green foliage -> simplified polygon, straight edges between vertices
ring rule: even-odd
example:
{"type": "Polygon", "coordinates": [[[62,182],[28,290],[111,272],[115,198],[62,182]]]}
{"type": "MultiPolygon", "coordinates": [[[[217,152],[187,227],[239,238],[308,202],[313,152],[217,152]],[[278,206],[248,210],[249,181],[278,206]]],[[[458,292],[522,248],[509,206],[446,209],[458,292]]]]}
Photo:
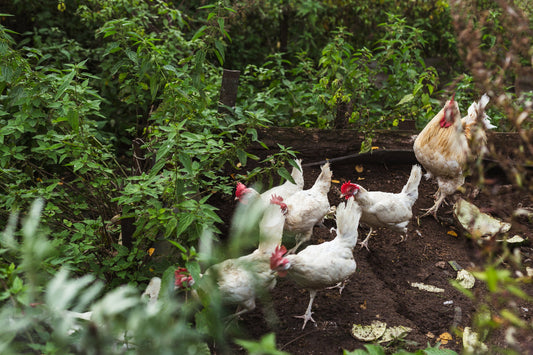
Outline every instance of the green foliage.
{"type": "Polygon", "coordinates": [[[273,333],[269,333],[256,342],[244,340],[237,340],[236,343],[240,345],[251,355],[288,355],[289,353],[281,351],[276,348],[275,336],[273,333]]]}
{"type": "Polygon", "coordinates": [[[476,297],[471,290],[465,289],[454,280],[451,280],[452,285],[458,289],[477,303],[477,311],[474,317],[473,327],[480,336],[480,341],[486,341],[492,332],[504,330],[508,332],[514,332],[518,330],[529,332],[533,330],[532,325],[527,323],[520,315],[521,311],[517,303],[522,302],[529,304],[533,303],[533,297],[524,291],[527,284],[531,282],[530,277],[513,277],[510,270],[499,264],[504,260],[509,259],[509,262],[521,268],[519,252],[513,255],[506,250],[499,259],[496,265],[489,265],[485,269],[472,272],[478,281],[481,281],[488,290],[487,294],[484,298],[476,297]]]}
{"type": "Polygon", "coordinates": [[[163,278],[158,302],[148,301],[140,296],[136,289],[130,286],[123,286],[102,294],[103,284],[90,275],[74,279],[65,268],[60,270],[52,277],[42,277],[41,267],[54,246],[38,229],[40,211],[44,208],[43,200],[36,200],[22,226],[23,239],[20,244],[15,242],[14,233],[17,222],[15,214],[2,235],[2,246],[8,248],[11,253],[20,255],[19,266],[8,270],[18,276],[12,279],[6,278],[2,268],[0,283],[2,294],[10,294],[11,301],[2,305],[0,312],[0,351],[4,354],[26,353],[38,351],[42,353],[103,353],[107,354],[144,353],[172,354],[177,352],[187,354],[208,354],[209,350],[202,334],[191,327],[189,319],[194,309],[172,296],[173,279],[163,278]]]}
{"type": "MultiPolygon", "coordinates": [[[[0,102],[1,180],[0,185],[3,195],[0,204],[1,212],[6,219],[9,211],[24,208],[38,196],[46,198],[43,228],[54,232],[56,246],[62,253],[50,261],[50,269],[66,264],[77,273],[95,272],[98,278],[107,280],[110,288],[127,280],[135,284],[149,278],[149,269],[156,265],[147,265],[147,252],[156,239],[170,240],[189,248],[205,230],[217,230],[214,223],[221,223],[215,208],[207,203],[213,193],[230,194],[234,184],[224,170],[227,165],[246,165],[248,158],[258,159],[244,150],[251,141],[258,141],[256,127],[267,122],[259,112],[236,110],[234,116],[217,114],[216,105],[219,88],[220,71],[207,60],[207,53],[218,44],[209,42],[209,28],[187,40],[185,34],[162,18],[170,18],[185,26],[180,13],[157,2],[158,16],[153,16],[152,9],[142,2],[138,17],[113,19],[116,14],[102,4],[102,12],[96,15],[86,7],[80,7],[80,14],[93,26],[102,25],[95,33],[104,40],[101,48],[94,51],[101,58],[102,78],[88,72],[88,60],[70,64],[65,62],[58,69],[49,52],[54,51],[45,44],[41,50],[13,50],[14,40],[3,29],[0,87],[3,92],[0,102]],[[119,118],[124,107],[146,114],[154,110],[141,131],[145,138],[146,159],[152,159],[155,163],[137,176],[129,176],[123,160],[119,162],[115,149],[124,136],[114,136],[105,130],[110,117],[119,118]],[[131,248],[121,244],[121,230],[115,225],[128,216],[136,219],[136,230],[131,248]],[[100,85],[102,79],[118,87],[102,93],[118,101],[107,102],[92,85],[100,85]],[[166,31],[145,31],[158,20],[166,31]],[[111,104],[119,102],[111,114],[111,104]]],[[[130,10],[121,2],[114,9],[126,16],[130,10]]],[[[123,123],[134,133],[131,120],[123,123]]],[[[155,271],[164,270],[168,264],[162,263],[155,271]]],[[[218,31],[223,31],[222,22],[216,22],[218,31]]],[[[281,161],[274,164],[279,171],[281,161]]]]}
{"type": "MultiPolygon", "coordinates": [[[[398,350],[390,354],[397,355],[454,355],[458,354],[454,351],[449,349],[441,348],[439,342],[433,347],[429,346],[425,349],[421,349],[414,352],[409,352],[405,350],[398,350]]],[[[384,348],[378,345],[372,344],[366,344],[364,349],[357,349],[353,351],[344,350],[343,355],[384,355],[391,352],[385,352],[384,348]]]]}

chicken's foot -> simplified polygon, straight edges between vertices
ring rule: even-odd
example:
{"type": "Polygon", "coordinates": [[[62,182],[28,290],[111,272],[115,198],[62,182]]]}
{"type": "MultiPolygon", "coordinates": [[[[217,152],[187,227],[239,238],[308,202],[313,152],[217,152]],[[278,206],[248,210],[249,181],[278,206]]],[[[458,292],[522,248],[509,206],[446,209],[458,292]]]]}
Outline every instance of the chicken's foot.
{"type": "Polygon", "coordinates": [[[359,243],[361,246],[361,250],[364,246],[367,250],[368,251],[370,251],[368,247],[368,242],[370,238],[373,231],[373,229],[371,226],[370,230],[365,239],[363,242],[359,243]]]}
{"type": "Polygon", "coordinates": [[[340,282],[334,286],[329,287],[326,289],[330,289],[339,288],[339,294],[342,294],[343,289],[345,288],[346,284],[348,281],[348,279],[344,280],[345,281],[340,282]]]}
{"type": "Polygon", "coordinates": [[[303,322],[302,331],[305,327],[307,322],[310,320],[316,325],[316,321],[312,318],[312,314],[313,312],[311,311],[313,302],[317,292],[316,290],[310,290],[310,300],[305,314],[301,316],[293,316],[296,318],[300,318],[304,319],[304,324],[303,322]]]}

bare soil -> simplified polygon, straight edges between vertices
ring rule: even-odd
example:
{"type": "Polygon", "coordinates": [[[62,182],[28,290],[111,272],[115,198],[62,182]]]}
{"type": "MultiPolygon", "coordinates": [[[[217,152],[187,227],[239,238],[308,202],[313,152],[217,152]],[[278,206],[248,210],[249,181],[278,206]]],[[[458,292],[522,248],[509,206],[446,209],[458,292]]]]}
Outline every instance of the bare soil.
{"type": "MultiPolygon", "coordinates": [[[[419,189],[419,198],[414,206],[414,216],[409,225],[407,241],[400,243],[400,234],[386,229],[376,230],[369,243],[370,252],[357,246],[354,252],[358,270],[348,281],[342,293],[335,289],[320,291],[314,301],[313,312],[316,325],[311,322],[302,330],[303,321],[292,316],[304,314],[309,300],[308,292],[295,286],[290,280],[280,279],[271,294],[274,309],[279,321],[275,327],[265,321],[265,306],[259,304],[256,310],[244,315],[239,322],[241,333],[238,338],[257,339],[270,332],[275,332],[278,349],[294,354],[342,354],[343,348],[350,351],[364,347],[366,343],[354,338],[350,333],[353,324],[369,325],[374,320],[384,321],[390,326],[405,326],[413,329],[403,340],[382,344],[392,350],[402,348],[413,351],[437,344],[442,333],[449,332],[454,338],[442,347],[461,352],[463,348],[460,333],[467,326],[471,326],[482,301],[488,300],[489,307],[505,307],[516,311],[522,319],[532,324],[533,306],[519,300],[490,298],[483,282],[477,281],[472,291],[476,300],[468,298],[449,283],[457,274],[448,261],[454,261],[467,270],[480,270],[503,253],[503,244],[494,240],[483,242],[469,239],[454,221],[451,209],[455,198],[463,197],[493,216],[514,223],[510,235],[518,234],[532,241],[533,224],[526,219],[512,218],[512,211],[519,207],[533,207],[533,203],[527,195],[513,189],[498,169],[486,172],[486,186],[474,197],[472,184],[467,180],[465,194],[456,193],[439,211],[439,222],[432,217],[418,218],[422,209],[431,207],[437,186],[434,182],[422,179],[419,189]],[[432,293],[412,287],[411,282],[419,282],[445,289],[444,293],[432,293]]],[[[338,205],[341,201],[339,194],[340,185],[347,180],[358,183],[369,190],[399,192],[407,180],[412,164],[372,162],[362,163],[362,172],[358,173],[353,160],[346,159],[332,163],[334,179],[329,195],[330,205],[338,205]]],[[[522,256],[522,265],[518,266],[505,263],[499,267],[508,267],[516,277],[518,270],[525,274],[525,266],[533,267],[533,250],[530,243],[514,247],[522,256]]],[[[494,321],[502,326],[490,334],[486,341],[493,349],[506,348],[504,328],[509,324],[500,317],[494,317],[494,321]]],[[[515,335],[518,343],[512,346],[521,354],[533,353],[533,334],[518,331],[515,335]]],[[[311,243],[320,243],[335,237],[328,229],[336,225],[333,220],[325,220],[327,228],[315,227],[311,243]]],[[[319,165],[305,166],[309,161],[304,161],[304,174],[307,188],[311,186],[319,173],[319,165]]],[[[230,220],[235,204],[220,200],[221,214],[226,221],[230,220]]],[[[359,227],[359,241],[363,240],[369,229],[363,225],[359,227]]],[[[531,282],[526,292],[533,294],[531,282]]],[[[235,346],[235,352],[242,352],[239,347],[235,346]]]]}

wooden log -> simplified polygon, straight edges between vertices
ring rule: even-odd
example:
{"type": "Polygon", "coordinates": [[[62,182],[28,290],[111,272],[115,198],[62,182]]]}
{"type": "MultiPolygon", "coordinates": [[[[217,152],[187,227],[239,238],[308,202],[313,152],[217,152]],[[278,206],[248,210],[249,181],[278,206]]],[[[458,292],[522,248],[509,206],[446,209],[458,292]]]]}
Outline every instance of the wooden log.
{"type": "MultiPolygon", "coordinates": [[[[408,130],[384,130],[376,131],[372,140],[372,146],[378,148],[371,152],[361,154],[360,150],[365,138],[359,131],[347,129],[336,129],[326,130],[314,128],[293,127],[289,128],[269,127],[258,129],[258,137],[270,150],[278,151],[278,143],[286,147],[290,147],[297,152],[298,157],[303,159],[304,165],[322,162],[327,159],[334,162],[336,158],[342,158],[354,161],[369,162],[386,162],[392,164],[408,164],[416,162],[414,159],[413,146],[418,131],[408,130]]],[[[492,132],[489,137],[489,144],[494,145],[499,152],[511,158],[519,140],[517,133],[506,133],[492,132]]],[[[270,153],[258,144],[252,144],[247,151],[262,157],[270,153]]]]}
{"type": "Polygon", "coordinates": [[[234,107],[236,102],[238,90],[240,71],[238,70],[234,70],[224,69],[223,72],[222,81],[220,91],[219,105],[218,112],[221,113],[232,113],[226,107],[234,107]]]}

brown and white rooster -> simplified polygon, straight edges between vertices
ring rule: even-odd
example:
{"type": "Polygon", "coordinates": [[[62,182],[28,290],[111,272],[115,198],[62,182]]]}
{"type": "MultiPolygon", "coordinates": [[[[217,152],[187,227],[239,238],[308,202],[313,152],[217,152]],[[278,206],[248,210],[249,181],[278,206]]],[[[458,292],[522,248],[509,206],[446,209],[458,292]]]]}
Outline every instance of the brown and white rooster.
{"type": "Polygon", "coordinates": [[[309,320],[316,323],[312,316],[312,307],[317,291],[336,285],[350,277],[356,271],[356,263],[353,256],[353,249],[357,242],[358,234],[357,230],[361,213],[361,209],[352,198],[345,203],[341,203],[336,210],[337,236],[332,240],[316,245],[310,245],[298,253],[284,256],[286,252],[285,246],[278,247],[272,255],[269,266],[281,277],[287,276],[299,286],[308,290],[310,294],[310,300],[305,314],[296,318],[304,318],[303,330],[309,320]]]}
{"type": "Polygon", "coordinates": [[[426,178],[436,177],[439,188],[435,195],[436,201],[434,205],[425,212],[424,216],[431,214],[436,218],[436,214],[441,204],[447,196],[453,194],[457,188],[463,185],[465,179],[464,174],[470,150],[463,129],[459,107],[452,97],[420,133],[416,139],[413,148],[417,159],[420,163],[427,171],[426,178]]]}
{"type": "Polygon", "coordinates": [[[426,126],[420,133],[416,139],[413,148],[417,159],[427,171],[426,178],[436,177],[439,188],[435,195],[436,203],[421,216],[432,214],[436,219],[438,209],[447,196],[451,195],[465,182],[465,171],[468,161],[482,153],[485,145],[486,137],[485,129],[494,128],[485,113],[485,108],[489,100],[488,96],[484,95],[478,103],[474,102],[468,110],[468,115],[462,119],[458,105],[453,96],[444,107],[426,126]],[[479,149],[475,148],[473,153],[470,146],[469,141],[474,145],[481,144],[479,149]]]}
{"type": "MultiPolygon", "coordinates": [[[[377,191],[368,191],[360,185],[354,184],[348,181],[341,186],[341,197],[349,198],[353,196],[355,200],[361,207],[362,211],[361,222],[370,226],[370,231],[361,245],[368,250],[368,241],[372,235],[373,228],[385,227],[396,231],[400,233],[407,233],[407,226],[412,217],[412,208],[418,197],[418,187],[422,176],[421,167],[418,165],[414,165],[411,170],[410,177],[400,193],[393,193],[377,191]]],[[[405,237],[402,234],[402,242],[405,237]]]]}
{"type": "MultiPolygon", "coordinates": [[[[270,256],[281,243],[286,211],[286,207],[281,197],[273,195],[270,204],[266,209],[259,224],[260,240],[258,248],[251,253],[242,257],[225,260],[208,268],[202,276],[200,287],[207,277],[213,279],[220,293],[221,301],[225,304],[238,304],[240,309],[233,316],[238,316],[255,308],[255,301],[257,297],[272,289],[276,283],[275,273],[270,268],[270,256]]],[[[178,289],[186,286],[191,286],[195,283],[189,275],[187,269],[181,268],[175,271],[175,284],[178,289]]],[[[193,296],[198,297],[197,293],[193,289],[193,296]]]]}

